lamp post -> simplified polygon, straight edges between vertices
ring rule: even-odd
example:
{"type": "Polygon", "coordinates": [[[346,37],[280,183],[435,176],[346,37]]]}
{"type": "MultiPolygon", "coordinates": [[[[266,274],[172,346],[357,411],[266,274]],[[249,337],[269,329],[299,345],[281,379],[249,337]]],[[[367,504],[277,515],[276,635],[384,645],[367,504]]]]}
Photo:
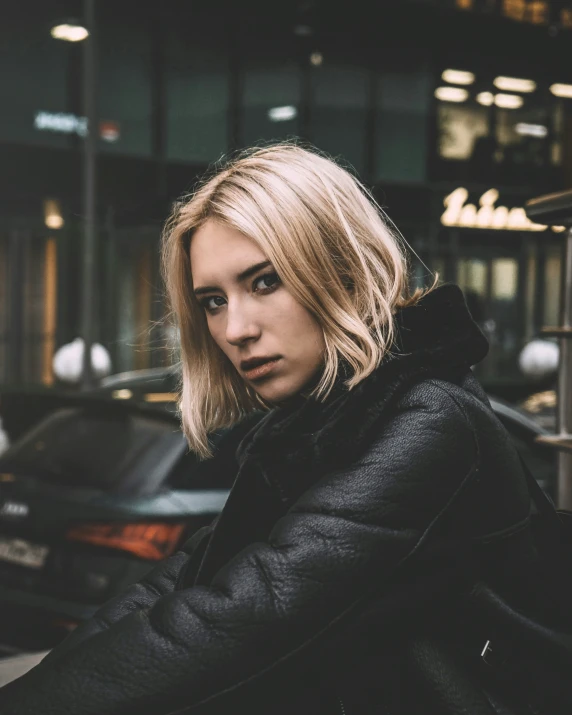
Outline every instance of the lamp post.
{"type": "Polygon", "coordinates": [[[96,150],[97,125],[95,93],[96,79],[95,32],[95,0],[83,0],[83,23],[69,19],[51,28],[51,35],[56,39],[71,42],[83,42],[82,101],[82,106],[87,128],[83,146],[83,199],[82,203],[83,223],[81,321],[81,332],[84,343],[82,367],[81,388],[88,391],[95,383],[91,360],[91,348],[94,341],[94,298],[96,259],[96,150]]]}
{"type": "Polygon", "coordinates": [[[94,302],[96,243],[96,108],[95,96],[96,70],[95,45],[95,0],[84,0],[84,17],[89,33],[83,44],[84,55],[83,70],[83,106],[88,128],[84,143],[83,182],[84,235],[82,260],[82,301],[81,324],[84,347],[81,386],[82,390],[89,390],[95,384],[91,361],[91,348],[94,341],[94,302]]]}

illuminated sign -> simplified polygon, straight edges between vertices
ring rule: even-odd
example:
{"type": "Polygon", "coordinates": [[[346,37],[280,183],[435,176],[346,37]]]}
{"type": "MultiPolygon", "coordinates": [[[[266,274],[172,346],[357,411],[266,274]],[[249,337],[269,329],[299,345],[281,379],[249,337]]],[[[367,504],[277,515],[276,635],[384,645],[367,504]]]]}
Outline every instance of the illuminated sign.
{"type": "Polygon", "coordinates": [[[34,127],[39,130],[44,131],[50,131],[58,133],[71,134],[75,133],[84,138],[87,134],[87,118],[68,113],[56,113],[44,111],[38,111],[34,118],[34,127]]]}
{"type": "MultiPolygon", "coordinates": [[[[47,131],[66,134],[76,134],[81,137],[86,137],[88,130],[88,125],[87,118],[70,113],[39,111],[35,114],[34,121],[34,128],[41,131],[47,131]]],[[[114,142],[118,140],[120,136],[120,129],[118,121],[104,120],[99,123],[99,136],[105,141],[110,142],[114,142]]]]}
{"type": "MultiPolygon", "coordinates": [[[[456,226],[460,227],[494,230],[534,231],[546,231],[548,226],[534,223],[527,217],[524,209],[519,207],[510,209],[505,206],[495,206],[500,194],[496,189],[490,189],[479,198],[479,209],[475,204],[466,204],[469,194],[467,189],[460,187],[445,197],[444,202],[446,209],[441,218],[441,223],[446,226],[456,226]]],[[[562,226],[551,226],[552,230],[559,232],[566,229],[562,226]]]]}

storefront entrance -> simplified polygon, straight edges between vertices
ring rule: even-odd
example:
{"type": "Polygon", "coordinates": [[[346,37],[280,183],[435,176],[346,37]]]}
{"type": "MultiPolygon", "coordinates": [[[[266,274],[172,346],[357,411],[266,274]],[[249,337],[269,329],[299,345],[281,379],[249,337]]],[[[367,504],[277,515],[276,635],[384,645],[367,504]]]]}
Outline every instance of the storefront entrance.
{"type": "Polygon", "coordinates": [[[538,336],[542,326],[559,324],[562,259],[562,235],[549,232],[507,232],[451,228],[442,230],[439,240],[439,252],[435,258],[433,268],[439,271],[443,280],[455,282],[464,290],[470,311],[490,342],[489,356],[475,370],[483,378],[517,379],[521,377],[518,365],[518,356],[523,346],[531,339],[538,336]]]}

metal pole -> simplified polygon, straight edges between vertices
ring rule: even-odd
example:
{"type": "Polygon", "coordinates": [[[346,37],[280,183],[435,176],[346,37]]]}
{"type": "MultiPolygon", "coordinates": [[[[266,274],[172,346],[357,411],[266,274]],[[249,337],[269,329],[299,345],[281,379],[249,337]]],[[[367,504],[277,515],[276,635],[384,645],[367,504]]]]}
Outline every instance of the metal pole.
{"type": "MultiPolygon", "coordinates": [[[[572,342],[569,337],[563,336],[560,340],[560,346],[558,402],[558,430],[561,435],[572,435],[572,342]]],[[[562,509],[572,510],[572,453],[560,451],[558,458],[557,506],[562,509]]],[[[572,227],[567,230],[564,281],[562,328],[568,331],[572,329],[572,227]]]]}
{"type": "Polygon", "coordinates": [[[95,0],[84,0],[84,18],[89,34],[83,43],[83,102],[84,114],[87,120],[87,132],[84,143],[83,183],[84,195],[83,203],[84,223],[84,232],[82,274],[82,335],[84,342],[84,351],[81,384],[82,390],[88,390],[95,384],[91,361],[91,348],[94,341],[95,276],[96,266],[95,260],[96,252],[96,150],[97,128],[95,98],[95,67],[96,63],[95,52],[95,0]]]}
{"type": "Polygon", "coordinates": [[[26,249],[28,248],[28,236],[24,232],[13,229],[10,235],[8,262],[10,267],[8,279],[9,291],[8,346],[8,369],[6,377],[9,383],[18,384],[22,382],[24,377],[23,367],[24,363],[24,298],[26,249]]]}

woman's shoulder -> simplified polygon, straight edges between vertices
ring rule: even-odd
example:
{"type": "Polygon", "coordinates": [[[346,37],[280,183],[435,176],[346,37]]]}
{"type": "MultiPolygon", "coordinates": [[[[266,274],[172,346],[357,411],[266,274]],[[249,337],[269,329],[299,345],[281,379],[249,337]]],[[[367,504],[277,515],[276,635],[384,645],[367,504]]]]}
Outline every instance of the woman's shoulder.
{"type": "Polygon", "coordinates": [[[426,376],[410,385],[407,389],[403,391],[397,403],[397,409],[409,409],[427,412],[442,420],[449,418],[463,421],[473,429],[483,422],[490,421],[499,424],[485,392],[471,370],[445,375],[438,374],[426,376]]]}

